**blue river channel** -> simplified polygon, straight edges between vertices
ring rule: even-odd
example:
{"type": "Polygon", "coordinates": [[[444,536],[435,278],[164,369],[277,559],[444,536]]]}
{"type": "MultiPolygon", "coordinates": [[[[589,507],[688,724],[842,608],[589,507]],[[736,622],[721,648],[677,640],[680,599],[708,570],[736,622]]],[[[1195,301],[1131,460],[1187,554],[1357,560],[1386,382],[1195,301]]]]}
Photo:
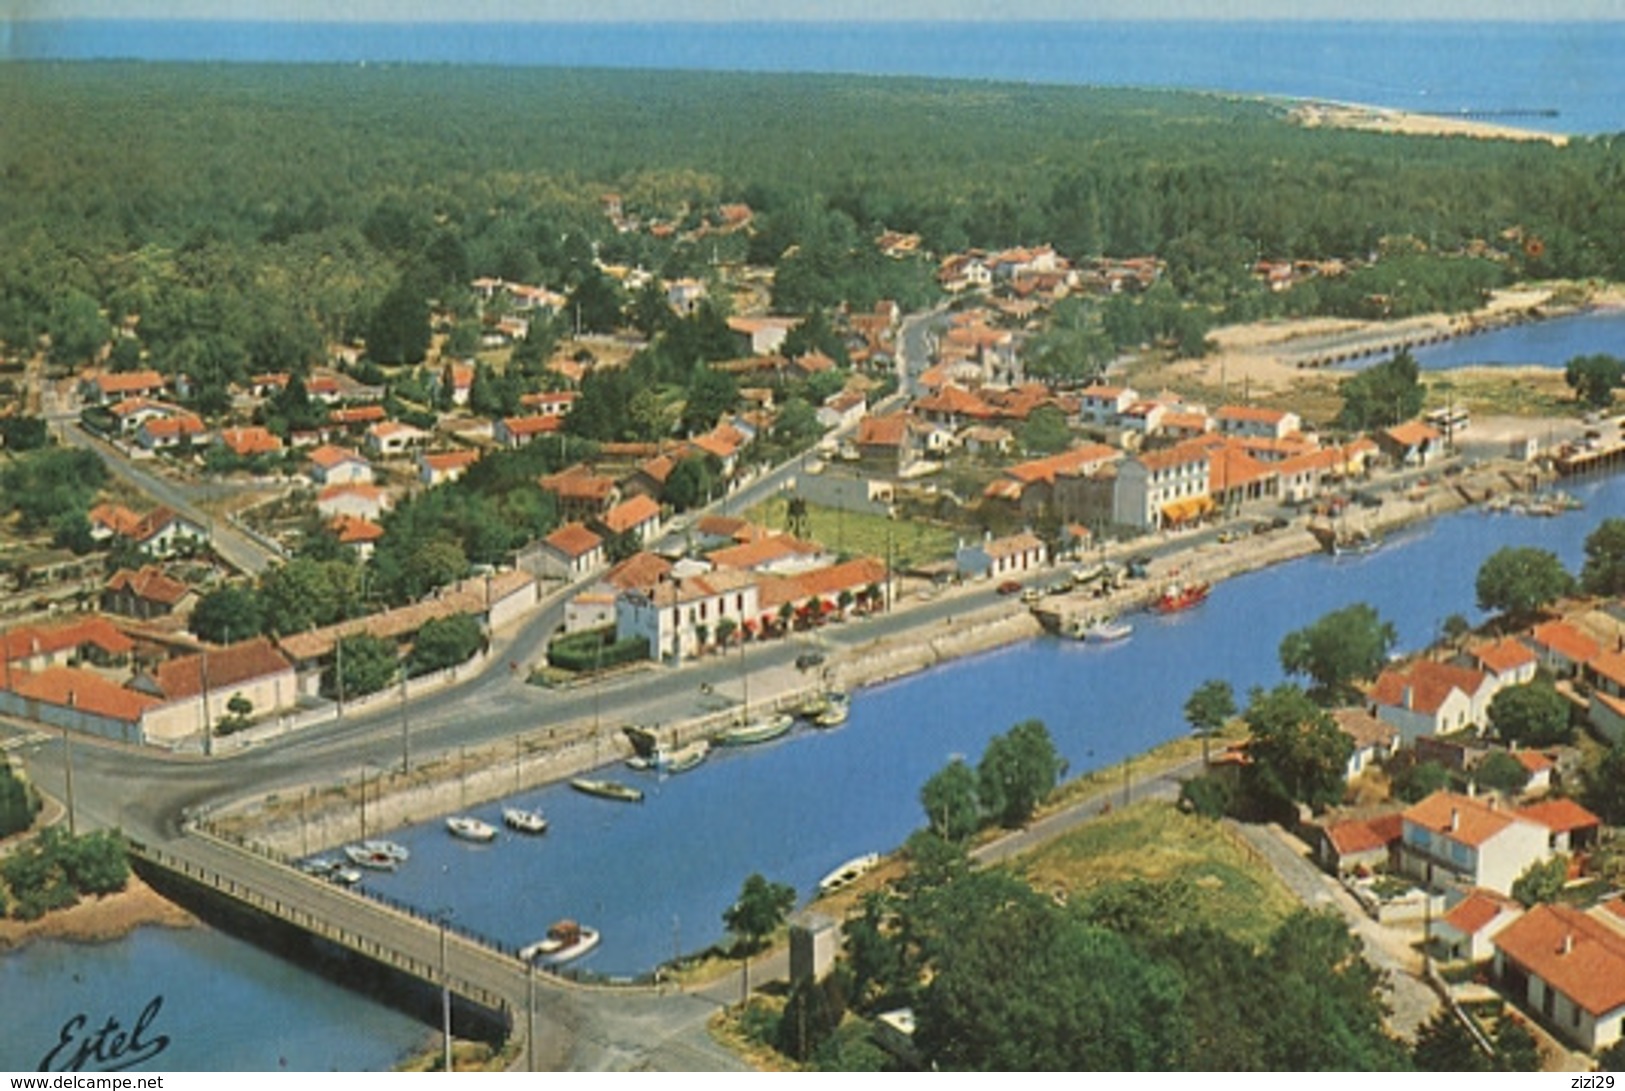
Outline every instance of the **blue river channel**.
{"type": "MultiPolygon", "coordinates": [[[[1239,693],[1282,680],[1276,652],[1284,634],[1351,602],[1368,601],[1398,629],[1400,650],[1416,650],[1435,640],[1447,615],[1460,612],[1476,622],[1473,583],[1481,561],[1502,544],[1552,549],[1574,571],[1583,563],[1582,541],[1601,517],[1625,512],[1625,477],[1580,487],[1587,510],[1551,520],[1467,511],[1404,531],[1377,553],[1355,559],[1309,558],[1223,582],[1201,609],[1168,618],[1137,616],[1132,640],[1105,648],[1046,638],[948,665],[859,694],[847,725],[831,733],[800,729],[774,744],[718,753],[698,770],[663,780],[621,768],[609,774],[645,788],[647,802],[635,805],[592,799],[559,785],[515,797],[548,813],[553,828],[539,840],[504,833],[488,846],[455,841],[436,820],[392,834],[412,850],[412,860],[396,874],[368,877],[366,886],[429,911],[450,908],[460,925],[514,947],[536,940],[555,919],[571,917],[600,928],[603,944],[579,964],[601,974],[631,975],[724,938],[721,915],[751,871],[795,886],[805,899],[831,867],[862,852],[895,848],[924,821],[916,798],[920,784],[957,754],[975,763],[991,736],[1028,717],[1044,720],[1074,772],[1112,764],[1187,730],[1180,711],[1191,690],[1208,677],[1228,679],[1239,693]]],[[[471,812],[500,827],[499,803],[471,812]]]]}
{"type": "MultiPolygon", "coordinates": [[[[1424,346],[1411,350],[1421,370],[1447,370],[1465,367],[1496,366],[1544,366],[1560,368],[1577,355],[1605,354],[1625,358],[1625,310],[1601,310],[1513,326],[1424,346]]],[[[1347,365],[1348,370],[1360,370],[1388,357],[1376,357],[1347,365]]]]}
{"type": "MultiPolygon", "coordinates": [[[[63,1040],[64,1028],[82,1013],[84,1022],[69,1029],[69,1038],[82,1043],[112,1019],[130,1031],[155,999],[160,1001],[139,1038],[145,1045],[167,1040],[160,1052],[128,1074],[170,1071],[349,1071],[386,1069],[431,1041],[431,1030],[419,1021],[237,939],[207,928],[172,929],[148,926],[116,942],[92,944],[40,941],[0,958],[0,988],[6,1029],[0,1035],[0,1071],[33,1071],[63,1040]]],[[[50,1069],[69,1072],[77,1045],[60,1049],[50,1069]]],[[[93,1061],[78,1071],[91,1076],[103,1067],[93,1061]]]]}

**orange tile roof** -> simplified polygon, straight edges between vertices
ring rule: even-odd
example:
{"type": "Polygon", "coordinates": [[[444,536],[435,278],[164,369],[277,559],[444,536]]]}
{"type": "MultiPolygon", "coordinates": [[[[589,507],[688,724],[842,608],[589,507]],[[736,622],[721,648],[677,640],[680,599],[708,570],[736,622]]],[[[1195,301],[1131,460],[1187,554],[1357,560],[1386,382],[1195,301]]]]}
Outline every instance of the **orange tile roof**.
{"type": "Polygon", "coordinates": [[[1408,447],[1418,446],[1439,439],[1441,434],[1435,429],[1420,422],[1408,422],[1385,430],[1382,434],[1399,446],[1408,447]]]}
{"type": "Polygon", "coordinates": [[[1570,907],[1553,904],[1539,904],[1503,930],[1493,941],[1498,949],[1593,1016],[1601,1016],[1625,1007],[1625,937],[1604,923],[1570,907]]]}
{"type": "Polygon", "coordinates": [[[382,503],[386,497],[383,489],[376,485],[364,483],[355,483],[351,484],[338,484],[325,487],[318,494],[318,501],[324,502],[347,496],[353,496],[376,503],[382,503]]]}
{"type": "Polygon", "coordinates": [[[953,414],[981,419],[993,416],[995,411],[978,395],[955,384],[947,384],[937,391],[917,400],[913,408],[922,413],[936,413],[953,414]]]}
{"type": "Polygon", "coordinates": [[[1014,556],[1044,548],[1042,540],[1030,532],[1021,532],[1016,534],[994,539],[983,543],[983,550],[988,556],[993,558],[1014,556]]]}
{"type": "Polygon", "coordinates": [[[1471,654],[1481,665],[1498,674],[1505,674],[1537,663],[1538,657],[1519,641],[1509,636],[1490,644],[1471,649],[1471,654]]]}
{"type": "Polygon", "coordinates": [[[614,478],[594,474],[583,466],[576,466],[557,473],[540,477],[539,484],[544,491],[550,492],[562,499],[601,502],[607,499],[617,487],[614,478]]]}
{"type": "Polygon", "coordinates": [[[645,495],[639,495],[613,506],[605,513],[601,520],[612,533],[618,534],[623,533],[651,520],[658,519],[660,514],[660,505],[645,495]]]}
{"type": "Polygon", "coordinates": [[[1595,675],[1625,687],[1625,652],[1609,651],[1594,656],[1586,665],[1595,675]]]}
{"type": "Polygon", "coordinates": [[[324,444],[311,451],[308,456],[310,461],[325,470],[334,468],[347,461],[368,464],[368,460],[356,451],[332,445],[324,444]]]}
{"type": "Polygon", "coordinates": [[[815,596],[826,598],[837,596],[841,590],[855,591],[885,583],[886,567],[881,560],[874,558],[859,558],[843,563],[792,576],[762,578],[759,591],[759,603],[764,610],[776,608],[786,602],[799,604],[815,596]]]}
{"type": "Polygon", "coordinates": [[[545,542],[549,547],[571,559],[577,559],[600,547],[603,540],[579,521],[562,526],[546,537],[545,542]]]}
{"type": "Polygon", "coordinates": [[[126,373],[111,373],[98,376],[94,382],[104,397],[138,392],[162,387],[166,384],[161,374],[155,370],[148,369],[126,373]]]}
{"type": "Polygon", "coordinates": [[[87,513],[88,521],[94,526],[101,526],[122,537],[133,537],[141,525],[141,517],[132,511],[116,503],[103,503],[95,506],[87,513]]]}
{"type": "Polygon", "coordinates": [[[1565,798],[1544,801],[1519,808],[1516,814],[1558,833],[1597,827],[1602,824],[1600,818],[1573,800],[1565,798]]]}
{"type": "Polygon", "coordinates": [[[719,549],[708,554],[706,558],[719,568],[753,569],[787,557],[816,555],[822,552],[822,547],[815,543],[802,541],[787,535],[763,536],[753,541],[719,549]]]}
{"type": "Polygon", "coordinates": [[[1475,888],[1460,902],[1444,914],[1441,921],[1466,935],[1475,935],[1506,911],[1521,912],[1521,905],[1494,893],[1475,888]]]}
{"type": "Polygon", "coordinates": [[[554,414],[545,414],[532,416],[504,418],[503,425],[510,435],[523,436],[555,433],[562,428],[563,418],[554,414]]]}
{"type": "Polygon", "coordinates": [[[1469,698],[1476,694],[1487,677],[1480,672],[1469,668],[1422,659],[1415,662],[1406,670],[1387,670],[1382,673],[1370,693],[1371,700],[1380,705],[1395,708],[1406,708],[1405,690],[1408,685],[1411,690],[1410,710],[1430,715],[1436,714],[1454,688],[1469,698]]]}
{"type": "Polygon", "coordinates": [[[1115,448],[1101,444],[1084,444],[1054,455],[1009,466],[1003,473],[1024,484],[1032,484],[1036,482],[1053,483],[1057,475],[1074,473],[1121,457],[1121,452],[1115,448]]]}
{"type": "Polygon", "coordinates": [[[867,416],[860,421],[855,441],[858,445],[883,446],[898,446],[903,442],[909,428],[909,417],[904,413],[898,412],[880,416],[867,416]]]}
{"type": "Polygon", "coordinates": [[[1286,411],[1254,406],[1223,406],[1216,413],[1217,419],[1277,425],[1288,416],[1286,411]]]}
{"type": "Polygon", "coordinates": [[[460,450],[420,455],[420,462],[434,473],[444,473],[468,467],[481,459],[480,450],[460,450]]]}
{"type": "Polygon", "coordinates": [[[722,569],[702,574],[663,581],[656,585],[649,593],[650,600],[657,606],[668,607],[740,591],[757,583],[757,577],[750,573],[738,570],[722,569]]]}
{"type": "Polygon", "coordinates": [[[342,514],[335,516],[328,525],[335,533],[340,544],[347,545],[377,541],[384,536],[385,531],[383,527],[364,518],[342,514]]]}
{"type": "Polygon", "coordinates": [[[1518,820],[1512,813],[1492,807],[1477,798],[1444,791],[1438,791],[1403,812],[1404,820],[1450,838],[1464,845],[1479,846],[1492,839],[1518,820]]]}
{"type": "Polygon", "coordinates": [[[387,413],[382,405],[365,405],[353,407],[334,409],[329,414],[330,422],[336,424],[351,424],[376,422],[387,419],[387,413]]]}
{"type": "Polygon", "coordinates": [[[292,666],[266,637],[257,638],[166,661],[156,668],[151,679],[167,702],[201,695],[206,683],[211,691],[224,689],[280,673],[292,671],[292,666]]]}
{"type": "Polygon", "coordinates": [[[1590,663],[1602,650],[1600,644],[1570,623],[1560,620],[1553,620],[1536,625],[1531,631],[1530,638],[1532,642],[1576,663],[1590,663]]]}
{"type": "Polygon", "coordinates": [[[189,413],[183,413],[178,415],[149,420],[142,425],[142,429],[149,435],[155,437],[190,435],[200,435],[206,431],[206,425],[200,418],[189,413]]]}
{"type": "Polygon", "coordinates": [[[246,457],[280,451],[282,447],[282,440],[261,426],[250,426],[246,427],[220,430],[219,436],[221,443],[239,456],[246,457]]]}
{"type": "Polygon", "coordinates": [[[34,674],[14,674],[11,678],[11,690],[24,697],[58,707],[70,707],[92,714],[125,723],[137,723],[145,711],[159,704],[158,700],[135,692],[88,671],[62,667],[52,667],[34,674]]]}
{"type": "Polygon", "coordinates": [[[1278,467],[1256,460],[1243,449],[1230,444],[1213,449],[1210,473],[1210,488],[1220,491],[1243,488],[1257,482],[1279,476],[1278,467]]]}
{"type": "Polygon", "coordinates": [[[8,630],[0,639],[0,647],[6,660],[14,661],[40,654],[51,654],[88,645],[95,646],[110,655],[124,655],[134,650],[134,642],[103,617],[93,616],[65,624],[48,627],[24,626],[8,630]]]}
{"type": "Polygon", "coordinates": [[[1142,453],[1136,459],[1148,470],[1157,471],[1200,462],[1211,462],[1210,452],[1201,445],[1199,440],[1162,450],[1142,453]]]}
{"type": "Polygon", "coordinates": [[[1531,774],[1537,773],[1555,767],[1555,762],[1546,755],[1538,751],[1524,750],[1511,752],[1511,756],[1531,774]]]}
{"type": "Polygon", "coordinates": [[[186,584],[168,577],[157,566],[147,565],[135,571],[121,569],[110,578],[105,586],[106,590],[116,592],[128,590],[140,598],[172,606],[181,601],[192,590],[186,584]]]}
{"type": "Polygon", "coordinates": [[[307,661],[326,656],[331,653],[337,641],[363,632],[382,639],[401,640],[416,632],[428,620],[466,613],[480,615],[486,608],[487,601],[496,602],[536,582],[532,576],[520,570],[505,570],[497,573],[488,580],[482,577],[470,578],[443,589],[434,597],[381,613],[279,638],[279,644],[286,654],[300,661],[307,661]]]}
{"type": "Polygon", "coordinates": [[[1134,393],[1130,388],[1116,386],[1092,385],[1080,391],[1080,397],[1112,401],[1118,400],[1126,394],[1134,393]]]}
{"type": "Polygon", "coordinates": [[[646,590],[655,586],[671,572],[673,563],[658,555],[643,550],[612,567],[604,576],[604,581],[621,590],[646,590]]]}
{"type": "Polygon", "coordinates": [[[1365,819],[1348,819],[1326,826],[1324,832],[1340,856],[1347,856],[1384,848],[1398,841],[1402,833],[1402,816],[1396,813],[1365,819]]]}

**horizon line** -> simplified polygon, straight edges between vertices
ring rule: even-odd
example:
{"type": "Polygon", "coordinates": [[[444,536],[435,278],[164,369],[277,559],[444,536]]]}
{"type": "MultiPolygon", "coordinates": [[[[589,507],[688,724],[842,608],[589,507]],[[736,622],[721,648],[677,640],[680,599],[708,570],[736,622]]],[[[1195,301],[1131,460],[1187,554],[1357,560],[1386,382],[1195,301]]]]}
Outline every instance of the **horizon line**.
{"type": "Polygon", "coordinates": [[[1121,16],[1106,14],[1075,18],[967,15],[895,18],[857,15],[838,18],[786,15],[745,19],[697,16],[670,18],[617,17],[579,18],[567,16],[484,15],[475,13],[459,18],[391,18],[249,13],[171,14],[35,14],[19,12],[0,22],[0,26],[34,23],[174,23],[432,26],[439,25],[506,24],[597,26],[683,25],[688,26],[824,26],[861,25],[885,26],[1015,24],[1042,25],[1137,24],[1193,23],[1198,24],[1244,24],[1273,23],[1362,25],[1609,24],[1625,24],[1625,15],[1596,14],[1534,15],[1511,13],[1465,16],[1435,15],[1338,16],[1273,13],[1217,15],[1181,14],[1121,16]]]}

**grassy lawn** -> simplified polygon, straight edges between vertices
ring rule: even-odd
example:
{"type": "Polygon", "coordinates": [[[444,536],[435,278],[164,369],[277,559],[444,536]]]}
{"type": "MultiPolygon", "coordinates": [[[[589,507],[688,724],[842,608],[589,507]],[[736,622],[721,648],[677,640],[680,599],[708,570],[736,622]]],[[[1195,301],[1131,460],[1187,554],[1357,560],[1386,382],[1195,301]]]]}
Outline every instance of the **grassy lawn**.
{"type": "Polygon", "coordinates": [[[1149,802],[1117,811],[1057,839],[1022,859],[1021,873],[1038,891],[1065,891],[1074,899],[1109,884],[1137,878],[1156,883],[1176,882],[1186,890],[1177,910],[1182,924],[1206,923],[1247,942],[1259,943],[1298,907],[1298,903],[1248,847],[1234,839],[1221,824],[1187,815],[1166,804],[1149,802]]]}
{"type": "MultiPolygon", "coordinates": [[[[950,529],[923,523],[841,511],[808,504],[808,514],[810,537],[844,555],[886,557],[888,531],[891,535],[893,568],[904,569],[922,563],[951,558],[956,548],[956,536],[950,529]]],[[[785,528],[787,499],[777,496],[745,512],[743,517],[760,526],[776,529],[785,528]]]]}

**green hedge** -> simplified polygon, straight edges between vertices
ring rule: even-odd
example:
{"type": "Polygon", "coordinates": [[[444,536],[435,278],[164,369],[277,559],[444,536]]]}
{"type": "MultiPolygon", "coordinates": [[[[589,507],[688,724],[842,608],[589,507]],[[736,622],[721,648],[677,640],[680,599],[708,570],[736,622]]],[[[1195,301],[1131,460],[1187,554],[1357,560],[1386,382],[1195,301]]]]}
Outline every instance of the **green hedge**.
{"type": "Polygon", "coordinates": [[[582,672],[615,666],[649,658],[648,640],[638,637],[615,641],[612,630],[598,630],[563,637],[553,642],[549,647],[547,655],[550,665],[566,670],[582,672]]]}

